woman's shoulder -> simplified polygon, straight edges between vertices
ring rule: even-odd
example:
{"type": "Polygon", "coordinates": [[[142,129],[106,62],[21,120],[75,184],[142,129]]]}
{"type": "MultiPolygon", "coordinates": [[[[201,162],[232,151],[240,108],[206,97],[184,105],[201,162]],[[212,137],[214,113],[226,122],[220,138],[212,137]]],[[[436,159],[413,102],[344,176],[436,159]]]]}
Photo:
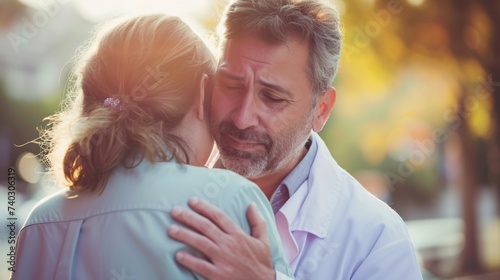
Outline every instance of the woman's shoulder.
{"type": "Polygon", "coordinates": [[[195,187],[195,196],[208,201],[222,209],[226,212],[244,214],[238,216],[246,217],[246,209],[250,203],[256,203],[258,207],[261,211],[271,211],[269,207],[267,207],[269,203],[265,195],[259,187],[254,183],[240,175],[232,171],[224,169],[207,169],[204,171],[206,178],[205,182],[195,187]]]}
{"type": "Polygon", "coordinates": [[[32,224],[36,224],[41,223],[57,221],[61,218],[61,210],[62,206],[67,199],[71,196],[71,191],[68,189],[62,189],[46,196],[36,203],[31,210],[25,223],[25,226],[32,224]]]}
{"type": "Polygon", "coordinates": [[[244,194],[252,194],[256,192],[261,192],[258,186],[254,183],[240,175],[230,170],[214,168],[211,169],[207,168],[193,167],[200,175],[197,179],[201,179],[195,188],[197,193],[208,199],[214,198],[216,196],[221,196],[226,197],[244,194]]]}
{"type": "Polygon", "coordinates": [[[212,169],[187,165],[183,166],[177,166],[170,164],[156,164],[142,170],[133,169],[115,172],[111,175],[105,190],[99,195],[86,193],[72,196],[72,191],[65,189],[57,192],[44,198],[33,207],[26,224],[33,224],[68,221],[78,219],[84,219],[95,215],[118,211],[150,210],[164,210],[178,204],[184,205],[189,198],[195,196],[209,201],[213,204],[223,208],[230,204],[245,207],[249,203],[266,198],[256,184],[231,171],[223,169],[212,169]]]}

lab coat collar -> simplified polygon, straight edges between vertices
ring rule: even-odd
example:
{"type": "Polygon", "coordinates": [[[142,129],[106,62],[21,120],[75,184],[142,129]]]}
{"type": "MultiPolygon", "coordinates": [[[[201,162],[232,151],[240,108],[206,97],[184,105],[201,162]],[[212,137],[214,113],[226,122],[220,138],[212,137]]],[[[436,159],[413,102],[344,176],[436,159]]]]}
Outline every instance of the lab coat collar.
{"type": "Polygon", "coordinates": [[[333,219],[333,215],[338,202],[342,183],[341,169],[331,155],[324,141],[320,138],[318,134],[313,132],[312,137],[318,144],[318,149],[310,171],[308,180],[302,184],[295,194],[291,197],[280,210],[287,220],[289,226],[290,232],[297,231],[304,231],[315,235],[320,238],[325,238],[331,225],[333,219]]]}

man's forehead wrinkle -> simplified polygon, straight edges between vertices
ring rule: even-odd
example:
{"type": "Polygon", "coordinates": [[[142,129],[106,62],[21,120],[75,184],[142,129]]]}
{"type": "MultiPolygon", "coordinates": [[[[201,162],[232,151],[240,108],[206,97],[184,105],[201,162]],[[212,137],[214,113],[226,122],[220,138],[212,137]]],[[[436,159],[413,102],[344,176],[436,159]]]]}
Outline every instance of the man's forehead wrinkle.
{"type": "Polygon", "coordinates": [[[242,57],[251,61],[259,64],[263,64],[270,65],[270,63],[268,62],[260,61],[252,58],[248,56],[244,56],[242,57]]]}
{"type": "Polygon", "coordinates": [[[258,74],[263,67],[267,65],[271,65],[271,63],[263,62],[249,58],[249,57],[244,56],[242,57],[251,61],[256,64],[246,64],[238,70],[231,68],[227,62],[222,63],[220,68],[218,72],[219,72],[224,76],[231,79],[236,80],[245,80],[249,78],[256,79],[259,74],[258,74]]]}
{"type": "Polygon", "coordinates": [[[245,82],[245,83],[250,80],[254,80],[255,78],[255,74],[254,74],[252,69],[247,67],[241,71],[236,71],[233,69],[229,69],[229,67],[226,67],[222,66],[219,70],[218,72],[226,79],[228,79],[240,82],[245,82]]]}
{"type": "Polygon", "coordinates": [[[223,76],[230,79],[235,80],[243,80],[244,77],[237,74],[233,71],[230,71],[227,67],[223,67],[226,65],[221,65],[217,72],[223,76]]]}

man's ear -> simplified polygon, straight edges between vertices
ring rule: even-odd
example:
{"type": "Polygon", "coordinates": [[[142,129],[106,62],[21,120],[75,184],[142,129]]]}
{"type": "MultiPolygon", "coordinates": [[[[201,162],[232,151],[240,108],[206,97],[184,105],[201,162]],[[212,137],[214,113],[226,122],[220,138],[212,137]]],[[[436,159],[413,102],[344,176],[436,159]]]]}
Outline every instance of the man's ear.
{"type": "Polygon", "coordinates": [[[197,116],[201,122],[204,118],[204,106],[205,90],[205,86],[208,80],[208,75],[204,73],[200,81],[199,89],[199,94],[196,106],[197,106],[197,116]]]}
{"type": "Polygon", "coordinates": [[[325,92],[318,97],[319,99],[317,102],[317,109],[314,118],[312,128],[314,132],[318,132],[322,130],[325,124],[328,119],[333,108],[335,104],[336,98],[336,91],[334,87],[329,87],[325,92]]]}

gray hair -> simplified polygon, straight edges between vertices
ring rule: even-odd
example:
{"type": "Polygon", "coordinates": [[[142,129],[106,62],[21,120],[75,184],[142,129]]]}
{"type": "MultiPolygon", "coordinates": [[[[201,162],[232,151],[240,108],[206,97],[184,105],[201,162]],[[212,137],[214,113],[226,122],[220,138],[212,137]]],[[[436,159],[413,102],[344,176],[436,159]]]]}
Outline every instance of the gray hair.
{"type": "Polygon", "coordinates": [[[304,40],[309,43],[309,63],[307,71],[312,84],[313,96],[317,96],[324,92],[332,83],[338,68],[341,46],[341,40],[340,21],[338,13],[334,8],[318,0],[238,0],[227,7],[223,18],[218,26],[220,45],[222,52],[226,46],[227,41],[241,35],[255,34],[262,39],[271,43],[285,43],[290,36],[294,36],[300,40],[304,40]]]}

